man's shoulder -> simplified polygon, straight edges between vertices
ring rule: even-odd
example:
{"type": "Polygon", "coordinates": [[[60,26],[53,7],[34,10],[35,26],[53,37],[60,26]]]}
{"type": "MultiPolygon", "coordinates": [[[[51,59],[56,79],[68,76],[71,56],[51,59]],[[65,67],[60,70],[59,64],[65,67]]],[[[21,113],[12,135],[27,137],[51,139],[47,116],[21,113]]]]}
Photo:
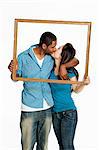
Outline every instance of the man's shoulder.
{"type": "Polygon", "coordinates": [[[54,60],[54,58],[49,54],[46,55],[47,59],[55,61],[54,60]]]}
{"type": "Polygon", "coordinates": [[[18,57],[23,57],[27,55],[30,51],[32,49],[36,47],[36,45],[34,45],[30,46],[30,47],[19,54],[18,57]]]}
{"type": "Polygon", "coordinates": [[[23,57],[23,56],[28,54],[29,50],[28,48],[27,50],[25,50],[18,55],[18,57],[23,57]]]}

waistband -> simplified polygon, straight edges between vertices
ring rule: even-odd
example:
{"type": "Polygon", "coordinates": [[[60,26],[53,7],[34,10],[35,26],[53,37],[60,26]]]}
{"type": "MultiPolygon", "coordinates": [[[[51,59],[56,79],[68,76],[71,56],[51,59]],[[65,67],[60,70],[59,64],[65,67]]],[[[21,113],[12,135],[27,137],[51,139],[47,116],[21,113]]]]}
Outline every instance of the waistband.
{"type": "Polygon", "coordinates": [[[64,114],[62,115],[72,112],[77,112],[77,110],[75,109],[70,109],[72,110],[67,110],[60,112],[54,112],[52,113],[59,114],[64,114]]]}

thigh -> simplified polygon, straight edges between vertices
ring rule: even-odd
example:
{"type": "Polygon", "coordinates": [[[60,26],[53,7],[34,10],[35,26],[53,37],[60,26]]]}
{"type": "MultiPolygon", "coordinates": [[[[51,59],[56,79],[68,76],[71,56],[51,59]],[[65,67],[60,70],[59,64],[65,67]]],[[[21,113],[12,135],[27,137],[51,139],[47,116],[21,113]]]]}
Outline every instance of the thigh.
{"type": "Polygon", "coordinates": [[[26,150],[27,149],[28,150],[32,150],[36,141],[36,137],[37,125],[37,121],[35,120],[34,113],[32,112],[22,112],[21,115],[20,127],[21,129],[21,136],[22,150],[26,150]]]}
{"type": "Polygon", "coordinates": [[[73,143],[75,132],[76,127],[77,123],[77,111],[76,110],[72,111],[74,110],[70,111],[67,111],[63,116],[62,122],[61,125],[61,130],[62,140],[62,144],[66,147],[70,146],[73,147],[73,143]]]}
{"type": "Polygon", "coordinates": [[[52,118],[53,125],[54,131],[57,137],[58,135],[60,138],[61,130],[61,118],[60,114],[56,113],[53,113],[52,118]]]}
{"type": "Polygon", "coordinates": [[[62,117],[61,113],[53,113],[52,117],[53,127],[54,131],[58,141],[59,146],[61,147],[62,146],[61,137],[61,125],[62,117]]]}
{"type": "Polygon", "coordinates": [[[51,127],[52,120],[52,116],[51,109],[46,110],[42,111],[41,112],[39,117],[40,117],[38,124],[37,139],[37,150],[47,150],[48,148],[48,137],[51,127]]]}

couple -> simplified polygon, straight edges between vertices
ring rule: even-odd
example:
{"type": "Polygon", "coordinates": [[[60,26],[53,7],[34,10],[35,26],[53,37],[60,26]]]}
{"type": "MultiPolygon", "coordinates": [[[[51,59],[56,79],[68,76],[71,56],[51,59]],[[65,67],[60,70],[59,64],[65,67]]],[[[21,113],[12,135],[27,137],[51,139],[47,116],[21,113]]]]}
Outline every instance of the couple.
{"type": "MultiPolygon", "coordinates": [[[[57,138],[60,150],[74,150],[73,142],[77,121],[77,112],[71,94],[72,91],[79,92],[83,87],[89,83],[88,78],[81,84],[74,85],[68,84],[61,84],[38,82],[24,82],[23,87],[22,95],[21,116],[20,122],[21,134],[21,138],[22,150],[33,150],[35,143],[37,142],[36,150],[48,150],[48,137],[51,127],[51,123],[53,122],[54,131],[57,138]]],[[[44,32],[40,38],[39,44],[33,45],[27,50],[18,55],[18,63],[17,76],[22,77],[28,78],[61,79],[68,79],[72,81],[77,81],[78,77],[78,73],[74,67],[78,64],[78,59],[74,58],[75,54],[75,50],[72,45],[68,43],[56,50],[57,38],[53,33],[49,32],[44,32]]],[[[11,61],[8,67],[12,73],[13,67],[13,61],[11,61]]]]}

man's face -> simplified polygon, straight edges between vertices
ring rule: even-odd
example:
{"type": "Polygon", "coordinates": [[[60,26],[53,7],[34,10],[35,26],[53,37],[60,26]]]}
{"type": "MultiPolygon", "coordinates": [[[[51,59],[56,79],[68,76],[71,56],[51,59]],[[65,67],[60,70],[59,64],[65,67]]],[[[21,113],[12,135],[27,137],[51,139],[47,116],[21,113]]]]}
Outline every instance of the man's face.
{"type": "Polygon", "coordinates": [[[45,54],[52,54],[56,51],[56,47],[57,41],[52,41],[52,44],[48,46],[46,46],[45,50],[44,48],[45,54]]]}

